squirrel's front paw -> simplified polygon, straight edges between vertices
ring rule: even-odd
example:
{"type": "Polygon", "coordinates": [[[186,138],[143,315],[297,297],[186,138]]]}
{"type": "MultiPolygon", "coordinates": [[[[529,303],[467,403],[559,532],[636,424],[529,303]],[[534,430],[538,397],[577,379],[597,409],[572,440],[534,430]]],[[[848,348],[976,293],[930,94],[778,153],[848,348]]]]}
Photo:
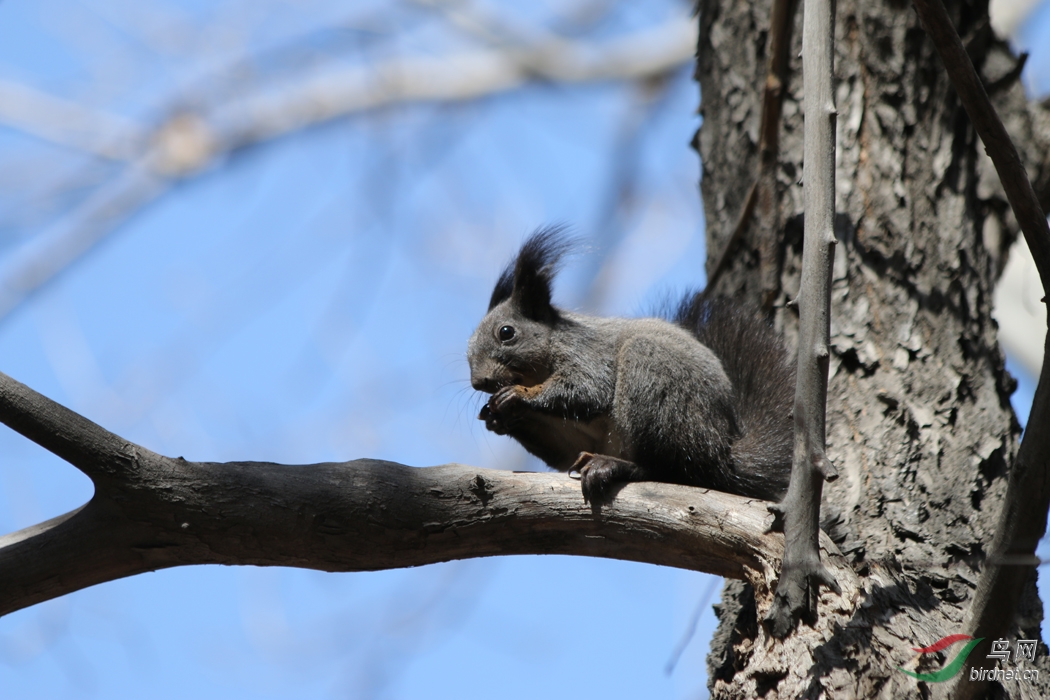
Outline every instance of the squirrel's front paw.
{"type": "Polygon", "coordinates": [[[495,413],[505,417],[522,405],[524,394],[523,387],[516,385],[508,385],[500,389],[493,394],[489,401],[490,410],[495,413]]]}
{"type": "Polygon", "coordinates": [[[498,415],[492,412],[489,402],[481,408],[478,418],[485,422],[486,429],[499,435],[503,435],[507,434],[507,429],[498,415]]]}
{"type": "Polygon", "coordinates": [[[522,405],[521,387],[511,385],[502,388],[496,392],[482,408],[478,418],[484,421],[487,429],[499,435],[506,435],[516,416],[516,408],[522,405]]]}

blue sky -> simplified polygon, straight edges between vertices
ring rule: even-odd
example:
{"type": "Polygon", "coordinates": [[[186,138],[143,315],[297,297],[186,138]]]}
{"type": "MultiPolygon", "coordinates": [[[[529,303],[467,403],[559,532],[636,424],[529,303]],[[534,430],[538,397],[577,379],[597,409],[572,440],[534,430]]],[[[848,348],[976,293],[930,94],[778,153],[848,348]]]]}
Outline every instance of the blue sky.
{"type": "MultiPolygon", "coordinates": [[[[604,313],[640,314],[676,290],[701,285],[704,254],[697,157],[687,146],[697,126],[698,91],[686,65],[648,102],[623,85],[541,86],[465,104],[412,106],[356,116],[235,153],[140,209],[91,252],[0,322],[1,370],[113,431],[158,452],[202,460],[258,460],[304,463],[369,456],[422,466],[454,461],[488,467],[540,468],[509,441],[484,432],[467,379],[464,342],[482,315],[496,274],[526,233],[545,222],[570,222],[591,249],[571,262],[555,291],[561,304],[604,313]]],[[[654,566],[570,557],[507,557],[367,574],[329,574],[289,569],[202,567],[173,569],[106,584],[0,618],[0,696],[4,698],[457,698],[704,697],[706,643],[713,627],[711,576],[654,566]],[[698,611],[698,626],[672,675],[664,671],[698,611]]],[[[224,55],[185,37],[159,46],[144,42],[149,23],[118,21],[135,14],[129,2],[0,3],[0,75],[147,121],[167,94],[204,73],[224,55]]],[[[37,231],[55,225],[118,169],[9,129],[0,130],[0,160],[8,164],[0,197],[0,263],[37,231]],[[39,193],[58,180],[74,183],[48,199],[39,193]]],[[[407,38],[375,30],[310,31],[344,12],[336,2],[274,3],[265,17],[245,2],[156,6],[154,16],[236,39],[240,12],[253,21],[248,48],[304,32],[309,38],[296,56],[307,63],[344,42],[387,41],[406,51],[437,51],[452,41],[412,11],[400,11],[407,38]]],[[[91,496],[90,482],[73,468],[3,427],[0,431],[0,531],[9,532],[77,507],[91,496]]],[[[684,4],[618,10],[588,29],[610,36],[686,13],[684,4]]],[[[553,9],[514,9],[522,21],[542,19],[553,9]]],[[[1031,380],[1014,397],[1026,415],[1031,380]]]]}

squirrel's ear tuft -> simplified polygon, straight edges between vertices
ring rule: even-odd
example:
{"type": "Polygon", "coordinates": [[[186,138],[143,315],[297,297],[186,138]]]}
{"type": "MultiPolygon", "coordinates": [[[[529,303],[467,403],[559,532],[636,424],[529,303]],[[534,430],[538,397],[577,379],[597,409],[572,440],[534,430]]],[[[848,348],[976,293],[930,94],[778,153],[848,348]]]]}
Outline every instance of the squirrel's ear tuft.
{"type": "Polygon", "coordinates": [[[572,248],[572,242],[564,236],[565,226],[556,225],[538,229],[523,244],[515,260],[504,269],[497,282],[490,300],[489,310],[508,299],[512,299],[514,304],[525,317],[541,321],[552,321],[559,315],[551,302],[553,280],[560,260],[572,248]]]}
{"type": "Polygon", "coordinates": [[[491,296],[488,311],[490,311],[497,305],[510,298],[513,291],[515,261],[511,261],[504,269],[501,273],[497,281],[491,296]]]}
{"type": "Polygon", "coordinates": [[[511,298],[513,304],[526,318],[543,322],[552,322],[557,319],[558,313],[552,304],[552,285],[560,260],[571,247],[571,242],[564,236],[564,226],[548,226],[538,230],[525,241],[515,262],[511,298]]]}

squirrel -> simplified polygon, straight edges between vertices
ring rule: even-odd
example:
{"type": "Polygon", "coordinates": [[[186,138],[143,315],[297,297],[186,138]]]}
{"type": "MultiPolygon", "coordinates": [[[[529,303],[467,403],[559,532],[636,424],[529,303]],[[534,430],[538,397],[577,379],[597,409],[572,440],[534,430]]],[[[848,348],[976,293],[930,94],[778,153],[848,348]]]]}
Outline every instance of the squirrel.
{"type": "Polygon", "coordinates": [[[569,312],[552,305],[552,283],[560,261],[571,246],[560,227],[546,227],[533,232],[497,280],[486,315],[469,340],[468,353],[472,388],[492,395],[478,415],[490,432],[511,437],[555,470],[579,472],[584,500],[593,503],[610,498],[615,483],[633,481],[658,481],[698,486],[768,500],[779,500],[788,485],[793,449],[794,373],[778,334],[767,324],[729,298],[709,298],[705,292],[686,294],[671,318],[606,318],[569,312]]]}

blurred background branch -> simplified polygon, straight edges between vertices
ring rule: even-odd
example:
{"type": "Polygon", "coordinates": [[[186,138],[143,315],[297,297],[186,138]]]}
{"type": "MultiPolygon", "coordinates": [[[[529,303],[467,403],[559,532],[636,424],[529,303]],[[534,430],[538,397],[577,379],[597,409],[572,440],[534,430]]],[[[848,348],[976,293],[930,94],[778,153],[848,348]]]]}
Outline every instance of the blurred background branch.
{"type": "MultiPolygon", "coordinates": [[[[498,272],[528,230],[548,222],[565,221],[591,246],[559,283],[560,302],[621,315],[646,311],[674,290],[701,283],[703,248],[695,154],[687,147],[697,126],[697,90],[691,76],[697,29],[689,4],[672,0],[644,5],[606,0],[541,5],[428,0],[347,4],[314,0],[209,3],[90,0],[73,5],[46,0],[38,5],[0,4],[0,351],[6,371],[154,449],[201,459],[333,460],[368,455],[422,465],[448,461],[542,469],[523,452],[478,428],[462,352],[498,272]]],[[[705,643],[715,616],[696,599],[712,587],[710,576],[623,563],[557,558],[484,560],[347,577],[292,570],[206,569],[158,573],[88,590],[0,619],[0,683],[6,697],[218,697],[318,697],[465,696],[461,682],[439,680],[467,653],[479,664],[471,683],[517,698],[567,694],[694,695],[703,689],[705,643]],[[600,650],[615,670],[598,680],[579,661],[579,644],[600,650]],[[576,594],[597,580],[617,583],[583,600],[576,594]],[[662,672],[671,649],[683,659],[671,678],[662,672]],[[654,640],[640,649],[621,635],[654,640]]],[[[78,473],[0,431],[0,531],[11,531],[77,506],[91,494],[78,473]]]]}
{"type": "MultiPolygon", "coordinates": [[[[555,299],[566,307],[631,316],[650,312],[686,288],[702,286],[705,251],[697,156],[688,146],[699,124],[697,86],[691,79],[697,22],[689,2],[600,0],[536,3],[458,1],[193,0],[0,2],[0,369],[108,428],[161,453],[203,460],[252,459],[304,463],[368,456],[419,465],[447,462],[540,469],[521,449],[480,429],[463,353],[500,270],[526,233],[544,223],[568,222],[589,247],[560,276],[555,299]]],[[[619,562],[533,557],[463,562],[411,570],[340,576],[290,570],[202,568],[160,572],[95,588],[0,619],[0,684],[5,698],[162,697],[469,697],[499,688],[502,697],[704,697],[706,642],[715,623],[704,575],[619,562]],[[448,674],[468,659],[469,675],[448,674]]],[[[0,432],[0,533],[13,531],[80,506],[92,492],[80,473],[5,430],[0,432]]],[[[1031,41],[1025,83],[1032,87],[1048,60],[1031,41]]]]}
{"type": "MultiPolygon", "coordinates": [[[[349,66],[340,55],[316,61],[309,68],[265,81],[252,81],[248,90],[221,91],[182,88],[160,99],[163,106],[153,124],[141,125],[123,117],[87,107],[10,80],[0,82],[0,123],[88,156],[130,162],[124,172],[116,174],[77,207],[5,259],[0,270],[0,320],[31,294],[81,256],[138,209],[146,205],[177,181],[195,175],[238,150],[337,119],[398,104],[475,100],[538,82],[573,83],[604,81],[655,80],[690,62],[695,50],[695,25],[684,15],[658,25],[606,39],[565,38],[473,11],[469,3],[420,2],[439,11],[435,16],[488,44],[485,48],[443,50],[440,55],[359,56],[349,66]]],[[[197,78],[204,85],[230,69],[220,67],[197,78]]]]}

